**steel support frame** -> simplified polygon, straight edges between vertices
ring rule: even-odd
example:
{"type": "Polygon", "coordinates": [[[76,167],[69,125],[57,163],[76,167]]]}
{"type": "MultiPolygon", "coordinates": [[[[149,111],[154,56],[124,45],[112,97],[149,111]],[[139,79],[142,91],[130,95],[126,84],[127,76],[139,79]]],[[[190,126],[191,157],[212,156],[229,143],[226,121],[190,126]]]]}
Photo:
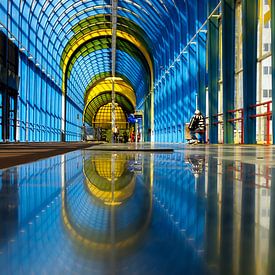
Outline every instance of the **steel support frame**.
{"type": "MultiPolygon", "coordinates": [[[[198,108],[205,116],[206,112],[206,42],[207,38],[206,31],[207,30],[200,32],[199,31],[197,40],[198,44],[198,52],[197,56],[198,70],[198,108]]],[[[207,5],[206,1],[198,1],[197,6],[197,16],[198,20],[197,21],[203,22],[207,17],[209,13],[209,10],[207,10],[207,5]]]]}
{"type": "MultiPolygon", "coordinates": [[[[195,111],[197,107],[196,104],[198,92],[198,66],[197,62],[198,44],[197,40],[196,38],[192,44],[191,42],[188,48],[188,54],[187,61],[188,59],[189,81],[189,111],[188,115],[189,119],[191,118],[195,111]]],[[[198,21],[197,20],[197,0],[196,1],[192,1],[192,3],[187,4],[188,10],[188,22],[187,41],[190,41],[195,33],[197,32],[197,25],[193,23],[198,21]]]]}
{"type": "Polygon", "coordinates": [[[242,0],[243,36],[243,98],[244,120],[244,144],[256,144],[256,120],[249,117],[251,115],[255,115],[257,110],[249,106],[256,104],[257,86],[257,40],[258,4],[258,0],[251,1],[249,0],[242,0]]]}
{"type": "MultiPolygon", "coordinates": [[[[208,55],[208,99],[209,105],[208,103],[209,125],[209,143],[218,143],[218,125],[213,124],[214,120],[214,115],[218,113],[218,89],[219,67],[219,23],[218,14],[211,16],[208,22],[208,55]]],[[[210,0],[208,3],[208,15],[215,9],[216,5],[216,1],[210,0]]]]}
{"type": "Polygon", "coordinates": [[[223,76],[223,104],[224,138],[224,144],[234,144],[234,125],[228,121],[230,117],[228,110],[234,110],[234,86],[235,70],[234,66],[235,62],[235,0],[222,0],[222,23],[223,33],[222,40],[223,54],[222,58],[223,70],[222,74],[223,76]]]}
{"type": "Polygon", "coordinates": [[[116,125],[115,110],[115,82],[116,62],[116,49],[117,29],[117,14],[118,0],[112,0],[112,79],[113,77],[112,84],[112,110],[111,114],[112,120],[112,140],[113,144],[115,142],[114,131],[116,125]]]}

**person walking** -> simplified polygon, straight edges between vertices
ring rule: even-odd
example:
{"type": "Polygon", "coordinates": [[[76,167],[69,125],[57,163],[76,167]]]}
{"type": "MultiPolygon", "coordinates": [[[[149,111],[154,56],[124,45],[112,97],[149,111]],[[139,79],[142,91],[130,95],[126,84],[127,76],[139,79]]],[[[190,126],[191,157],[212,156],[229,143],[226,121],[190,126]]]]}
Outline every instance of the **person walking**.
{"type": "Polygon", "coordinates": [[[116,125],[114,129],[114,140],[115,144],[117,142],[119,142],[119,129],[117,125],[116,125]]]}

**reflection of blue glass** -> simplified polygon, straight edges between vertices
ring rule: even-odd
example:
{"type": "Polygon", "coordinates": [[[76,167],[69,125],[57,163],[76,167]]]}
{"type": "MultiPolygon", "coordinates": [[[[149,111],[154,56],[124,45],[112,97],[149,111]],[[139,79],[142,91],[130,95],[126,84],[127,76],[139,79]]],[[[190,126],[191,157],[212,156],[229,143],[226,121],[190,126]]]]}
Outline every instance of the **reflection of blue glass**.
{"type": "Polygon", "coordinates": [[[87,174],[91,183],[101,184],[99,180],[104,174],[106,184],[113,166],[116,177],[115,182],[118,187],[121,178],[125,190],[133,192],[120,204],[113,206],[105,204],[89,191],[83,171],[89,168],[89,160],[93,161],[93,153],[87,152],[75,152],[5,170],[5,177],[0,173],[0,180],[6,179],[5,183],[0,190],[1,195],[9,195],[9,199],[0,204],[0,226],[9,220],[9,235],[0,235],[0,261],[3,272],[8,270],[11,274],[48,273],[68,273],[73,272],[79,274],[92,273],[107,274],[109,269],[106,263],[112,249],[112,245],[119,243],[115,253],[122,256],[115,259],[116,272],[121,275],[127,266],[127,274],[137,271],[137,265],[143,274],[170,274],[171,268],[174,274],[186,273],[203,274],[202,259],[196,251],[203,248],[204,222],[204,206],[203,201],[200,208],[196,207],[199,199],[194,189],[194,182],[192,174],[177,168],[182,166],[183,154],[167,155],[156,155],[154,159],[155,170],[151,174],[152,160],[149,155],[127,155],[110,166],[107,154],[101,156],[100,165],[90,166],[92,170],[87,174]],[[171,160],[177,164],[170,168],[165,165],[171,160]],[[126,167],[119,165],[122,159],[126,159],[126,167]],[[192,245],[188,243],[187,238],[195,239],[192,245]],[[131,181],[130,189],[127,189],[127,180],[131,181]],[[109,249],[99,248],[106,245],[109,249]],[[177,259],[180,254],[183,260],[177,259]],[[185,234],[181,233],[184,228],[185,234]],[[131,173],[135,171],[140,173],[131,173]]]}

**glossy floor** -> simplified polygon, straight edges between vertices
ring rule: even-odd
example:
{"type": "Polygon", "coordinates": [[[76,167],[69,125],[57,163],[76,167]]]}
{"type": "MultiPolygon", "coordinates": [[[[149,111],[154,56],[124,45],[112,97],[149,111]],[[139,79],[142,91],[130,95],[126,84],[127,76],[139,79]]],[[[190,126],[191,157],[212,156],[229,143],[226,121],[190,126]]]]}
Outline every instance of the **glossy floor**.
{"type": "Polygon", "coordinates": [[[83,150],[0,171],[0,274],[241,274],[275,274],[275,147],[195,146],[176,145],[174,153],[102,152],[83,150]]]}

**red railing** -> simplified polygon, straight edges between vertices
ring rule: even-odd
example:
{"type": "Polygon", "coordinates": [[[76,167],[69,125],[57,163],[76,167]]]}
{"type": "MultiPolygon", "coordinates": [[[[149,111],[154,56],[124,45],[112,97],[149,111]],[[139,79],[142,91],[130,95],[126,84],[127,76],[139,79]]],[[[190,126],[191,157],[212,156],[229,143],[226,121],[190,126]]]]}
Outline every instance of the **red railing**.
{"type": "Polygon", "coordinates": [[[261,106],[265,106],[266,104],[267,111],[265,113],[261,113],[253,115],[248,116],[253,119],[259,117],[265,117],[268,119],[266,120],[267,126],[267,138],[266,142],[269,146],[270,142],[270,123],[272,114],[271,107],[272,101],[268,101],[266,102],[260,103],[252,105],[250,105],[250,108],[253,109],[261,106]]]}
{"type": "Polygon", "coordinates": [[[229,110],[228,113],[234,116],[233,118],[227,120],[228,122],[235,123],[241,123],[241,144],[245,143],[244,142],[244,112],[243,108],[238,108],[240,109],[229,110]],[[240,115],[239,117],[235,117],[236,113],[237,114],[241,114],[240,115]]]}
{"type": "MultiPolygon", "coordinates": [[[[213,125],[217,126],[221,125],[222,127],[223,122],[223,113],[216,113],[218,114],[214,114],[212,117],[217,121],[213,121],[212,124],[213,125]],[[222,118],[220,121],[219,118],[220,117],[222,118]]],[[[223,130],[222,128],[221,138],[221,142],[222,144],[224,143],[223,138],[223,130]]],[[[220,133],[218,128],[218,141],[220,144],[220,133]]]]}
{"type": "Polygon", "coordinates": [[[212,123],[214,125],[222,124],[223,122],[223,120],[220,121],[217,119],[221,116],[223,116],[223,113],[219,113],[212,116],[218,120],[212,123]]]}

